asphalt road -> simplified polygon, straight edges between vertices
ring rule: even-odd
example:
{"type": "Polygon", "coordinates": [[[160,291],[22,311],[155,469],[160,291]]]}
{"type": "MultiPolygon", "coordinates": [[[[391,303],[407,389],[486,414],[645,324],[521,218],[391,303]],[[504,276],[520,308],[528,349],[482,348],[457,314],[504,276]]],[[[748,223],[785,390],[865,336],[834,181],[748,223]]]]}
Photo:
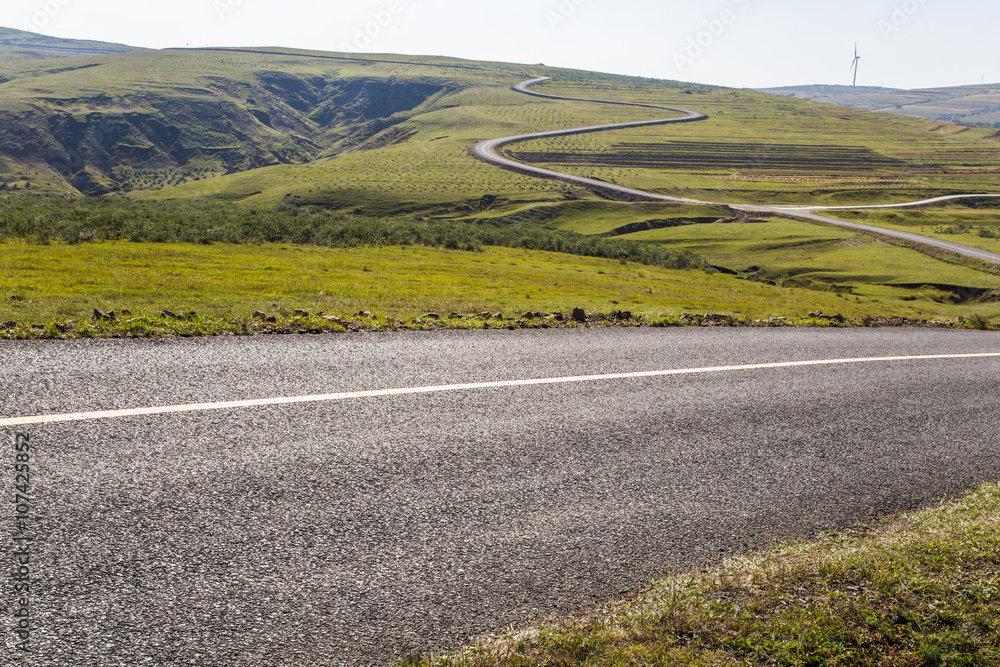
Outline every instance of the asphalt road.
{"type": "MultiPolygon", "coordinates": [[[[724,555],[914,507],[1000,476],[998,357],[837,364],[487,388],[22,426],[32,445],[32,650],[28,665],[382,665],[413,650],[441,649],[530,618],[568,612],[643,586],[648,578],[718,561],[724,555]]],[[[407,333],[140,341],[0,342],[4,378],[0,418],[452,384],[832,359],[1000,352],[997,333],[941,330],[661,329],[583,329],[575,330],[407,333]]],[[[13,446],[2,449],[2,494],[13,495],[13,446]]],[[[0,427],[4,441],[12,442],[15,428],[0,427]]]]}
{"type": "Polygon", "coordinates": [[[751,204],[726,202],[714,202],[674,197],[613,184],[594,179],[537,167],[506,158],[496,153],[496,149],[503,145],[535,139],[564,136],[648,126],[693,122],[708,120],[708,115],[685,109],[658,105],[570,97],[538,93],[529,87],[551,78],[539,77],[516,84],[512,89],[523,94],[547,99],[663,109],[685,114],[681,117],[625,123],[619,123],[509,136],[480,142],[473,146],[473,151],[479,158],[505,168],[536,177],[551,178],[584,186],[632,200],[728,206],[741,210],[773,213],[809,221],[816,221],[903,239],[972,258],[1000,264],[1000,255],[973,247],[907,232],[846,221],[819,215],[818,211],[909,208],[957,200],[993,198],[1000,198],[1000,194],[960,194],[903,203],[853,206],[809,206],[781,205],[763,206],[751,204]]]}

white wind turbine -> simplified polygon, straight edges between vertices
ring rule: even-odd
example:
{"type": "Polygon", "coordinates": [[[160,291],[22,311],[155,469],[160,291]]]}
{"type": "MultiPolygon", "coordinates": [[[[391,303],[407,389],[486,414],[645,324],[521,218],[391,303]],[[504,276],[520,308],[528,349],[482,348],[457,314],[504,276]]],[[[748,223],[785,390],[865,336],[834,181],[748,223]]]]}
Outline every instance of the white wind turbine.
{"type": "Polygon", "coordinates": [[[855,46],[855,50],[854,59],[850,71],[853,71],[854,77],[852,86],[856,87],[859,64],[861,57],[858,53],[858,47],[857,42],[855,46]]]}

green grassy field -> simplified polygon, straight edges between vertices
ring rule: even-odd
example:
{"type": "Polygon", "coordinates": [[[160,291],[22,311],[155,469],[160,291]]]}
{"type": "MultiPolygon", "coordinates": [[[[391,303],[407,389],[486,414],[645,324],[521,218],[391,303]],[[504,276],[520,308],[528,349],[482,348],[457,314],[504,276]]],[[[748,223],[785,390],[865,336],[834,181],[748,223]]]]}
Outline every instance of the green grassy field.
{"type": "Polygon", "coordinates": [[[579,306],[592,313],[630,311],[647,324],[663,318],[679,323],[684,313],[725,315],[738,324],[784,317],[795,323],[816,310],[860,323],[878,316],[947,321],[978,316],[980,324],[1000,318],[1000,276],[843,229],[775,218],[716,218],[727,211],[715,207],[609,203],[581,200],[558,205],[550,226],[586,227],[591,236],[529,223],[413,220],[404,218],[371,218],[313,208],[266,209],[233,204],[25,198],[0,200],[0,323],[15,322],[7,334],[21,336],[63,321],[87,322],[94,311],[128,311],[155,318],[164,310],[232,321],[217,325],[217,332],[239,330],[255,310],[284,317],[297,310],[320,311],[346,320],[364,309],[398,321],[411,321],[427,312],[470,314],[487,311],[515,319],[525,312],[568,312],[579,306]]]}
{"type": "MultiPolygon", "coordinates": [[[[54,322],[88,323],[95,309],[160,319],[161,311],[192,312],[210,320],[191,327],[142,325],[139,335],[240,332],[256,310],[287,320],[295,310],[334,315],[348,321],[364,309],[386,319],[364,322],[364,328],[391,328],[401,321],[410,322],[431,310],[444,315],[502,312],[513,326],[523,312],[568,313],[578,307],[595,314],[630,310],[638,319],[633,322],[681,324],[681,314],[721,313],[744,325],[774,317],[790,317],[789,323],[820,324],[806,316],[813,311],[842,315],[857,325],[878,316],[926,320],[982,317],[985,324],[1000,317],[998,303],[955,303],[939,288],[850,287],[852,291],[795,287],[779,279],[776,285],[744,280],[728,275],[675,270],[546,252],[489,247],[477,252],[415,246],[406,248],[322,248],[285,245],[249,245],[110,242],[80,245],[41,245],[16,241],[0,244],[0,324],[13,321],[0,334],[11,338],[50,332],[54,322]]],[[[131,331],[107,327],[86,335],[108,335],[131,331]]],[[[468,321],[454,320],[440,325],[472,326],[468,321]]],[[[879,258],[874,251],[865,258],[879,258]]]]}
{"type": "Polygon", "coordinates": [[[1000,663],[1000,524],[1000,485],[990,484],[921,512],[883,520],[876,526],[860,526],[841,534],[827,533],[812,542],[788,544],[767,551],[730,558],[718,568],[658,580],[635,598],[611,602],[590,612],[502,635],[439,657],[415,657],[399,664],[411,667],[469,667],[690,665],[709,666],[819,665],[841,667],[986,666],[1000,663]]]}
{"type": "MultiPolygon", "coordinates": [[[[683,248],[704,256],[709,263],[748,276],[785,285],[837,291],[856,301],[875,300],[903,300],[926,307],[948,299],[947,286],[994,290],[1000,287],[1000,277],[919,253],[907,247],[891,245],[842,228],[820,226],[798,221],[773,218],[758,223],[690,225],[634,233],[621,237],[683,248]],[[929,285],[940,285],[938,290],[929,285]]],[[[996,305],[983,305],[992,312],[1000,312],[996,305]]]]}
{"type": "Polygon", "coordinates": [[[917,209],[903,209],[892,211],[833,211],[831,217],[846,220],[917,233],[943,239],[994,252],[1000,252],[1000,202],[982,200],[975,203],[949,204],[917,209]]]}
{"type": "MultiPolygon", "coordinates": [[[[744,318],[803,316],[815,309],[861,317],[868,310],[829,293],[815,293],[737,280],[725,275],[673,270],[551,253],[497,248],[474,252],[417,247],[336,249],[266,245],[262,246],[110,243],[79,245],[38,245],[14,241],[0,244],[0,321],[45,325],[55,321],[89,321],[93,309],[157,316],[164,309],[179,313],[195,311],[201,316],[245,320],[256,310],[285,316],[298,308],[348,318],[365,309],[385,317],[410,320],[430,311],[468,315],[485,311],[503,313],[514,320],[526,311],[567,313],[577,306],[593,313],[625,310],[650,316],[721,312],[744,318]]],[[[919,310],[902,305],[890,314],[916,316],[919,310]]]]}

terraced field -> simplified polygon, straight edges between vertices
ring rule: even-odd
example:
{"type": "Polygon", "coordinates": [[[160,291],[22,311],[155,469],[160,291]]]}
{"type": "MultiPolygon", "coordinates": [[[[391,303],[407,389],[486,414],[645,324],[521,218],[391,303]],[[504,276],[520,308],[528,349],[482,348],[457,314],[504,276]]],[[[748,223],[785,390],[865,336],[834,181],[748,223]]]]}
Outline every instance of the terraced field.
{"type": "Polygon", "coordinates": [[[796,170],[820,174],[829,174],[898,170],[906,167],[906,161],[881,155],[867,148],[847,148],[835,145],[815,145],[807,147],[791,144],[669,141],[664,143],[641,142],[628,142],[611,145],[611,151],[550,152],[508,151],[508,155],[514,159],[531,163],[545,163],[566,166],[576,165],[685,170],[695,169],[744,170],[796,170]]]}

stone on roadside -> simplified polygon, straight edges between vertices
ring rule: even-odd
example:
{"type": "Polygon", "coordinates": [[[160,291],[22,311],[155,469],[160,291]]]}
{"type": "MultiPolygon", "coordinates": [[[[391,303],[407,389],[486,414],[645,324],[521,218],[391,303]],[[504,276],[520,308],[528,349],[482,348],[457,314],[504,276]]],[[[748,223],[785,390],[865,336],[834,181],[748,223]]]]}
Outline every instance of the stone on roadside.
{"type": "Polygon", "coordinates": [[[581,308],[574,308],[572,315],[572,319],[577,322],[587,322],[587,314],[585,310],[581,308]]]}

